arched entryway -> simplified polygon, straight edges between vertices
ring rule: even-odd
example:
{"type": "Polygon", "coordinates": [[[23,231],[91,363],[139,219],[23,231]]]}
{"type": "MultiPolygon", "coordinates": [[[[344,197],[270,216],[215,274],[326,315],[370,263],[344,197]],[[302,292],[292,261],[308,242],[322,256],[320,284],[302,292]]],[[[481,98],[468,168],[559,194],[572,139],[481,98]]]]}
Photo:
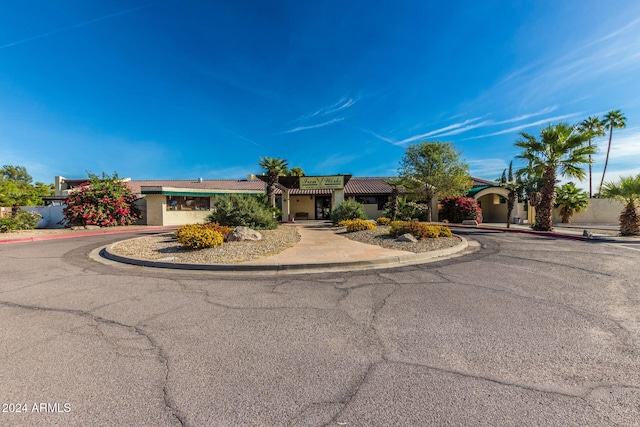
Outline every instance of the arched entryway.
{"type": "MultiPolygon", "coordinates": [[[[472,188],[466,196],[473,197],[479,204],[482,210],[483,223],[507,223],[507,200],[509,192],[506,188],[497,186],[483,186],[472,188]]],[[[518,203],[514,208],[509,222],[513,222],[515,217],[517,223],[519,219],[527,220],[524,213],[522,204],[518,203]]]]}

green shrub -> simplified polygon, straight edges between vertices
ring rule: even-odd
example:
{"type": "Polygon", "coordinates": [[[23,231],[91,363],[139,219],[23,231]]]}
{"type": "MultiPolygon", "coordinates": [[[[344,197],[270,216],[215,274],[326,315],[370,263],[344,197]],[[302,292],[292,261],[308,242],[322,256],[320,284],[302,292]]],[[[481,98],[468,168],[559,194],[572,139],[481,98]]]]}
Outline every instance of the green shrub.
{"type": "Polygon", "coordinates": [[[431,225],[424,223],[413,221],[394,221],[390,223],[390,229],[389,234],[394,237],[398,237],[404,234],[409,233],[418,239],[445,237],[453,237],[449,227],[436,225],[431,225]]]}
{"type": "Polygon", "coordinates": [[[221,225],[230,227],[245,226],[254,229],[275,229],[279,223],[274,218],[274,214],[272,209],[262,204],[258,198],[251,196],[228,195],[216,198],[213,207],[213,212],[209,215],[208,220],[221,225]]]}
{"type": "MultiPolygon", "coordinates": [[[[417,219],[421,221],[426,221],[428,217],[428,204],[407,201],[404,199],[398,199],[398,208],[396,212],[396,220],[410,221],[414,219],[417,219]]],[[[390,201],[385,206],[383,213],[384,217],[391,217],[392,209],[390,201]]]]}
{"type": "Polygon", "coordinates": [[[343,220],[338,223],[338,226],[342,226],[346,227],[346,232],[352,232],[366,230],[376,230],[376,225],[371,221],[360,219],[354,219],[352,220],[343,220]]]}
{"type": "Polygon", "coordinates": [[[331,213],[331,220],[333,224],[337,224],[341,221],[345,220],[362,219],[366,221],[367,217],[364,211],[364,206],[360,203],[353,201],[345,200],[338,205],[331,213]]]}
{"type": "Polygon", "coordinates": [[[0,218],[0,232],[3,233],[14,230],[23,230],[34,229],[42,217],[38,213],[21,210],[13,217],[6,217],[0,218]]]}
{"type": "Polygon", "coordinates": [[[381,217],[376,220],[377,224],[383,226],[387,226],[390,224],[391,220],[390,218],[385,217],[381,217]]]}
{"type": "Polygon", "coordinates": [[[206,223],[202,225],[202,226],[206,228],[211,229],[218,232],[222,235],[224,241],[226,241],[229,234],[234,228],[234,227],[220,225],[216,223],[206,223]]]}
{"type": "Polygon", "coordinates": [[[176,238],[180,244],[192,249],[197,249],[221,246],[224,240],[222,234],[214,229],[203,224],[187,224],[175,231],[176,238]]]}

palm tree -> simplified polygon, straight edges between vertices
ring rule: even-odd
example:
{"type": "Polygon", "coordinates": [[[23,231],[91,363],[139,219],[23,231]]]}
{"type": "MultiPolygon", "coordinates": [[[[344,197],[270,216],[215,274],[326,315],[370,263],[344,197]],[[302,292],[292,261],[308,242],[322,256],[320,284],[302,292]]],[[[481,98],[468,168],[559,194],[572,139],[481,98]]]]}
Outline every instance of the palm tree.
{"type": "Polygon", "coordinates": [[[276,207],[275,198],[275,185],[278,181],[278,177],[281,175],[286,175],[288,166],[286,159],[264,157],[260,157],[259,164],[266,172],[267,194],[268,202],[272,207],[276,207]]]}
{"type": "Polygon", "coordinates": [[[399,178],[390,178],[385,181],[385,183],[391,186],[391,197],[389,201],[390,219],[395,222],[399,209],[399,202],[400,190],[403,184],[403,180],[399,178]]]}
{"type": "Polygon", "coordinates": [[[620,222],[620,232],[622,236],[636,235],[640,234],[640,216],[638,213],[637,208],[640,201],[640,174],[634,178],[633,176],[621,177],[618,183],[607,182],[604,186],[602,194],[603,197],[616,199],[625,203],[625,207],[622,212],[619,218],[620,222]]]}
{"type": "Polygon", "coordinates": [[[612,110],[605,115],[603,119],[604,127],[609,130],[609,136],[607,152],[602,176],[601,181],[598,192],[599,193],[601,192],[604,181],[606,171],[608,163],[611,145],[613,128],[617,128],[621,129],[626,127],[626,118],[623,113],[620,112],[620,110],[612,110]]]}
{"type": "Polygon", "coordinates": [[[512,212],[516,205],[518,198],[518,193],[523,183],[519,179],[514,179],[513,171],[512,166],[512,162],[509,164],[508,175],[506,168],[503,172],[501,177],[498,181],[500,185],[509,191],[507,198],[507,208],[506,227],[510,229],[511,218],[512,212]]]}
{"type": "Polygon", "coordinates": [[[554,125],[549,125],[541,130],[540,140],[524,132],[520,133],[521,138],[514,144],[524,150],[517,158],[521,158],[527,162],[527,167],[518,172],[541,177],[543,181],[540,191],[540,199],[536,211],[536,217],[534,229],[544,231],[551,231],[553,227],[552,210],[555,200],[555,187],[558,172],[563,176],[574,177],[582,180],[586,174],[580,165],[589,163],[588,156],[595,153],[595,147],[586,145],[588,135],[578,132],[571,126],[563,122],[554,125]]]}
{"type": "MultiPolygon", "coordinates": [[[[605,135],[604,126],[605,125],[604,121],[596,117],[591,116],[581,122],[578,126],[578,131],[589,134],[589,138],[588,143],[591,147],[591,141],[593,137],[603,136],[605,135]]],[[[592,162],[591,155],[589,155],[589,198],[592,198],[593,194],[592,189],[592,162]]]]}
{"type": "Polygon", "coordinates": [[[288,173],[289,176],[295,176],[300,177],[305,176],[305,174],[302,168],[298,167],[294,167],[290,169],[288,173]]]}
{"type": "Polygon", "coordinates": [[[553,208],[560,208],[561,222],[564,223],[570,223],[572,217],[575,213],[579,213],[587,208],[589,204],[588,194],[576,187],[573,182],[568,182],[556,190],[556,201],[553,208]]]}

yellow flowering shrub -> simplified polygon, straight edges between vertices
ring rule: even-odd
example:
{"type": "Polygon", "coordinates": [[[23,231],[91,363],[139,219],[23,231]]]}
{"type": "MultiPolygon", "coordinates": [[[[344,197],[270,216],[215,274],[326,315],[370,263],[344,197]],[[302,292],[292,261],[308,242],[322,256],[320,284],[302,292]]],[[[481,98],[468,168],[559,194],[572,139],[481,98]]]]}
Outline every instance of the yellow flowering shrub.
{"type": "Polygon", "coordinates": [[[395,237],[397,237],[407,233],[411,234],[418,239],[445,237],[452,237],[452,233],[449,227],[437,225],[431,225],[424,223],[413,221],[392,221],[390,224],[390,229],[389,234],[395,237]]]}
{"type": "Polygon", "coordinates": [[[346,227],[346,232],[352,232],[366,230],[376,230],[376,225],[371,221],[360,219],[353,219],[351,220],[344,220],[339,222],[337,226],[342,226],[346,227]]]}
{"type": "Polygon", "coordinates": [[[387,226],[391,223],[391,219],[386,217],[381,217],[377,219],[377,224],[381,226],[387,226]]]}
{"type": "Polygon", "coordinates": [[[199,249],[219,246],[223,244],[224,239],[221,233],[213,229],[202,224],[188,224],[179,228],[175,233],[178,242],[184,246],[193,249],[199,249]]]}

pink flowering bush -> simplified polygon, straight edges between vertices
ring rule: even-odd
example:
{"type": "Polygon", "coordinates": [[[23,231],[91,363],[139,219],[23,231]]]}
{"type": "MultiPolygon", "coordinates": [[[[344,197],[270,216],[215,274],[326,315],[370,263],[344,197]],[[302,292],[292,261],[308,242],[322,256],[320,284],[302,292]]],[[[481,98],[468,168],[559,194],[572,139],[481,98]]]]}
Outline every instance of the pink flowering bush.
{"type": "Polygon", "coordinates": [[[142,216],[140,211],[133,204],[137,199],[136,195],[132,193],[130,188],[118,178],[117,174],[110,176],[103,173],[102,178],[91,174],[88,182],[72,192],[66,200],[66,206],[63,211],[67,225],[74,226],[96,225],[102,227],[131,225],[142,216]]]}
{"type": "Polygon", "coordinates": [[[442,207],[439,212],[439,220],[441,221],[446,219],[451,223],[460,223],[464,220],[475,220],[480,224],[482,221],[482,211],[475,199],[467,197],[449,197],[441,200],[440,203],[442,207]]]}

